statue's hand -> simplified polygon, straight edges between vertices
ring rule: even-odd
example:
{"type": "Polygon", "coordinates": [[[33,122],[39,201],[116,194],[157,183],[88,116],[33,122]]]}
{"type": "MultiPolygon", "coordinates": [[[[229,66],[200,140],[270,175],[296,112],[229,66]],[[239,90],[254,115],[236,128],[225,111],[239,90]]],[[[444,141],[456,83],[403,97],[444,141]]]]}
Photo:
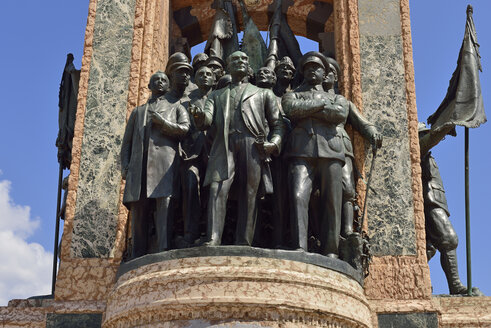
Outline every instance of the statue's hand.
{"type": "Polygon", "coordinates": [[[191,114],[196,122],[203,122],[205,118],[205,113],[203,109],[199,107],[194,105],[190,105],[189,109],[191,114]]]}
{"type": "Polygon", "coordinates": [[[277,150],[277,145],[275,143],[269,142],[268,143],[267,141],[263,143],[263,148],[264,152],[266,155],[270,155],[276,152],[277,150]]]}
{"type": "Polygon", "coordinates": [[[323,110],[324,110],[328,111],[333,110],[335,109],[335,105],[334,104],[331,100],[327,99],[324,99],[324,105],[323,110]]]}
{"type": "Polygon", "coordinates": [[[152,122],[157,124],[160,125],[164,125],[165,123],[165,119],[158,113],[154,111],[149,111],[149,114],[150,112],[152,122]]]}
{"type": "Polygon", "coordinates": [[[381,133],[375,132],[377,133],[375,133],[371,135],[371,139],[370,141],[373,147],[378,149],[381,148],[383,139],[383,137],[381,133]]]}

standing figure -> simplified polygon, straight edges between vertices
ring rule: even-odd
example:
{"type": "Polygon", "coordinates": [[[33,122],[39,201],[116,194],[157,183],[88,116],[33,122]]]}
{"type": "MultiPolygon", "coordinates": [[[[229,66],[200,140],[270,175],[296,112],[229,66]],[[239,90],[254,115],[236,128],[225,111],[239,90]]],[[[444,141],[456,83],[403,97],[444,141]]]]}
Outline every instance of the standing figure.
{"type": "MultiPolygon", "coordinates": [[[[132,242],[131,257],[135,258],[147,254],[149,250],[149,242],[148,238],[153,219],[155,224],[158,251],[163,251],[170,248],[171,210],[171,197],[176,196],[179,166],[179,140],[188,132],[190,124],[189,116],[185,108],[176,100],[176,87],[179,83],[173,82],[172,94],[166,93],[169,85],[169,80],[164,72],[156,72],[151,78],[148,86],[152,93],[151,97],[145,105],[137,107],[133,110],[127,123],[122,143],[121,158],[122,176],[126,181],[123,202],[130,211],[132,227],[132,242]]],[[[172,72],[178,72],[187,67],[183,65],[174,65],[172,72]]],[[[181,74],[176,73],[173,80],[186,80],[175,77],[181,74]]]]}
{"type": "MultiPolygon", "coordinates": [[[[446,277],[450,294],[467,294],[467,287],[462,284],[459,275],[456,249],[458,245],[458,237],[449,218],[450,214],[448,207],[442,180],[440,174],[439,169],[434,158],[429,150],[443,139],[446,134],[454,129],[454,125],[444,129],[438,133],[433,133],[434,131],[426,127],[424,123],[420,122],[418,126],[419,137],[421,153],[421,161],[423,192],[426,231],[427,253],[428,262],[435,254],[437,249],[440,253],[440,259],[441,265],[446,277]]],[[[481,291],[475,286],[472,290],[473,295],[483,295],[481,291]]]]}
{"type": "Polygon", "coordinates": [[[303,55],[299,62],[305,81],[292,92],[286,93],[282,99],[282,107],[292,124],[292,128],[284,156],[290,159],[289,170],[290,211],[292,228],[297,247],[303,251],[308,251],[308,210],[314,182],[319,186],[321,208],[320,213],[320,229],[321,253],[330,257],[337,258],[341,223],[342,199],[342,168],[345,163],[345,155],[342,138],[337,129],[337,125],[346,121],[349,111],[348,101],[342,95],[336,95],[332,89],[327,92],[323,90],[322,82],[329,79],[334,80],[334,73],[325,56],[318,52],[312,51],[303,55]]]}
{"type": "MultiPolygon", "coordinates": [[[[354,210],[356,199],[356,189],[354,173],[354,157],[353,148],[350,137],[345,129],[345,124],[350,124],[353,129],[357,131],[367,140],[369,140],[373,147],[381,148],[382,142],[382,136],[378,131],[373,123],[369,122],[358,110],[356,106],[350,101],[348,101],[348,118],[337,126],[338,133],[342,136],[344,149],[346,157],[342,172],[343,184],[343,197],[342,214],[341,237],[346,238],[353,233],[354,210]]],[[[327,78],[323,85],[325,91],[334,90],[340,74],[340,67],[336,60],[330,57],[327,57],[334,79],[327,78]]]]}
{"type": "MultiPolygon", "coordinates": [[[[288,221],[287,216],[288,211],[284,208],[287,203],[288,196],[287,187],[287,179],[286,170],[287,166],[283,162],[282,156],[276,156],[271,159],[270,164],[274,193],[266,196],[266,209],[271,211],[272,217],[270,222],[273,228],[272,235],[272,246],[275,248],[284,248],[284,238],[283,234],[285,230],[284,228],[288,221]]],[[[264,88],[272,90],[276,83],[276,75],[274,71],[268,67],[261,67],[256,74],[256,83],[258,87],[264,88]]],[[[285,118],[284,113],[281,107],[281,97],[276,96],[280,110],[280,116],[283,121],[286,133],[289,126],[289,121],[285,118]]]]}
{"type": "Polygon", "coordinates": [[[238,211],[235,245],[251,245],[254,236],[255,224],[257,212],[257,195],[262,181],[266,192],[272,193],[271,179],[268,162],[270,155],[280,151],[283,127],[277,102],[275,97],[271,90],[259,88],[247,82],[248,66],[248,57],[245,53],[238,51],[231,54],[227,59],[228,69],[232,78],[232,82],[229,86],[211,93],[206,102],[204,110],[197,108],[193,113],[196,123],[203,128],[207,128],[213,125],[217,133],[214,138],[210,153],[204,184],[210,186],[210,193],[208,207],[208,245],[220,245],[225,221],[227,200],[233,181],[237,179],[238,211]]]}
{"type": "MultiPolygon", "coordinates": [[[[182,204],[184,225],[184,246],[190,246],[200,237],[199,224],[202,206],[201,204],[203,180],[207,162],[209,150],[207,136],[204,131],[197,129],[192,115],[191,118],[191,126],[188,133],[181,143],[181,151],[183,162],[181,169],[182,204]]],[[[196,71],[195,78],[195,82],[198,88],[189,94],[190,99],[188,109],[189,113],[194,111],[196,107],[203,108],[206,100],[211,91],[214,84],[214,75],[211,69],[206,66],[202,66],[196,71]]]]}

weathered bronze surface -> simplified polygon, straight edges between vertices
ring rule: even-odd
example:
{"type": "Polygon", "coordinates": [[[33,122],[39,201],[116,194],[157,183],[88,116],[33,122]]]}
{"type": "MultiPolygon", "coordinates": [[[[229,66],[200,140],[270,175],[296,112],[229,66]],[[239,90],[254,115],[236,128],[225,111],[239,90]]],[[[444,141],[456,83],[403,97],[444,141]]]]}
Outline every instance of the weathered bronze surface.
{"type": "Polygon", "coordinates": [[[164,72],[158,72],[152,75],[148,86],[152,93],[151,97],[145,105],[135,108],[128,121],[122,144],[121,159],[122,175],[126,180],[123,202],[131,211],[132,241],[131,257],[135,258],[148,253],[152,242],[150,235],[154,230],[157,251],[163,251],[170,248],[170,242],[172,226],[172,198],[177,195],[180,157],[179,152],[179,139],[186,135],[190,126],[189,116],[186,110],[179,101],[189,80],[191,65],[178,61],[170,61],[167,70],[171,75],[170,89],[168,93],[169,80],[164,72]]]}
{"type": "Polygon", "coordinates": [[[196,246],[242,245],[269,248],[296,249],[342,259],[359,271],[363,270],[369,257],[367,239],[353,229],[355,213],[354,149],[344,125],[349,124],[376,148],[380,148],[382,139],[375,126],[362,116],[353,103],[335,92],[334,87],[341,72],[338,63],[318,52],[310,52],[302,56],[297,42],[282,10],[282,0],[277,0],[270,24],[270,45],[266,46],[243,1],[239,1],[243,19],[244,38],[240,46],[236,40],[236,33],[240,28],[236,20],[237,10],[230,1],[214,1],[215,18],[204,53],[197,54],[190,65],[184,53],[175,53],[169,58],[166,70],[169,80],[161,71],[152,76],[149,86],[153,94],[148,103],[134,110],[128,122],[122,149],[122,168],[126,183],[124,202],[131,212],[132,249],[130,258],[135,258],[147,253],[196,246]],[[160,140],[158,151],[154,142],[160,140]],[[191,71],[195,75],[189,84],[191,71]],[[339,250],[340,238],[344,246],[339,250]]]}
{"type": "MultiPolygon", "coordinates": [[[[440,252],[440,262],[448,283],[450,294],[467,294],[467,287],[462,284],[459,275],[456,249],[458,245],[458,237],[449,218],[450,214],[448,207],[444,189],[438,166],[427,145],[437,145],[440,141],[444,139],[446,133],[451,133],[455,126],[450,124],[444,128],[437,131],[426,127],[425,123],[419,122],[419,133],[421,152],[421,161],[423,192],[426,231],[427,253],[428,262],[435,255],[437,250],[440,252]]],[[[475,287],[472,292],[477,295],[481,295],[481,292],[475,287]]]]}

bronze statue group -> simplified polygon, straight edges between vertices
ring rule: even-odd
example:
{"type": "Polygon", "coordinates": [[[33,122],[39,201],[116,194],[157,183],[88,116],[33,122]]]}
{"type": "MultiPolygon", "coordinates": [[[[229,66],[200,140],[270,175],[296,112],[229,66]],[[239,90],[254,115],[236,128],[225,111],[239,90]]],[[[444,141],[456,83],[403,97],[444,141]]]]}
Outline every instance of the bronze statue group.
{"type": "MultiPolygon", "coordinates": [[[[243,2],[239,0],[244,18],[244,40],[239,48],[229,1],[218,1],[217,12],[204,53],[196,54],[191,63],[185,54],[178,51],[169,57],[165,71],[153,73],[148,86],[152,94],[147,103],[134,109],[128,121],[122,144],[121,157],[122,175],[126,182],[123,201],[131,215],[128,260],[150,253],[195,246],[238,245],[285,249],[319,253],[328,257],[345,259],[339,243],[358,233],[353,228],[356,211],[355,175],[353,146],[344,125],[349,124],[375,148],[382,147],[382,136],[374,125],[361,115],[354,104],[335,91],[341,69],[335,59],[316,51],[300,54],[298,44],[282,13],[280,0],[270,24],[270,45],[266,47],[243,2]]],[[[451,293],[460,293],[462,289],[457,273],[458,283],[452,284],[451,293]]],[[[444,253],[447,259],[455,254],[454,249],[444,253]]]]}
{"type": "Polygon", "coordinates": [[[148,253],[201,245],[216,246],[227,244],[314,251],[332,258],[339,258],[339,237],[346,238],[353,233],[355,190],[352,144],[344,126],[348,122],[376,147],[380,147],[382,138],[373,124],[364,119],[353,104],[335,91],[340,68],[334,59],[314,50],[301,56],[298,44],[281,11],[281,0],[273,16],[270,31],[271,42],[267,48],[244,3],[240,2],[244,20],[244,38],[239,51],[234,21],[227,3],[218,1],[215,19],[204,53],[196,54],[191,63],[185,54],[177,52],[169,57],[165,72],[157,72],[151,78],[148,86],[152,94],[148,102],[134,110],[128,120],[121,151],[122,174],[126,184],[123,202],[131,212],[131,259],[148,253]],[[281,36],[280,27],[291,31],[286,38],[281,36]],[[283,54],[295,55],[293,59],[283,54]]]}

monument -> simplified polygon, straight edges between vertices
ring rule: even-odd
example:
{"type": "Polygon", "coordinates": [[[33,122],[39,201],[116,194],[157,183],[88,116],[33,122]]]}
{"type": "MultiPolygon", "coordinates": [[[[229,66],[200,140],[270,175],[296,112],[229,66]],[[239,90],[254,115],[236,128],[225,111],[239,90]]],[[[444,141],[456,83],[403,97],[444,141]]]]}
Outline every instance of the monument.
{"type": "Polygon", "coordinates": [[[414,82],[408,0],[325,0],[313,1],[229,0],[201,1],[90,0],[73,139],[59,270],[53,297],[11,301],[0,313],[4,326],[16,327],[452,327],[456,322],[465,327],[490,325],[491,298],[487,297],[433,297],[427,259],[424,199],[414,82]],[[301,54],[294,35],[316,40],[320,50],[301,54]],[[189,49],[206,40],[205,53],[190,59],[189,49]],[[270,31],[269,46],[255,37],[259,31],[270,31]],[[382,10],[385,14],[382,20],[373,16],[382,10]],[[371,73],[374,66],[381,72],[377,77],[371,73]],[[244,31],[244,40],[237,38],[238,31],[244,31]]]}

